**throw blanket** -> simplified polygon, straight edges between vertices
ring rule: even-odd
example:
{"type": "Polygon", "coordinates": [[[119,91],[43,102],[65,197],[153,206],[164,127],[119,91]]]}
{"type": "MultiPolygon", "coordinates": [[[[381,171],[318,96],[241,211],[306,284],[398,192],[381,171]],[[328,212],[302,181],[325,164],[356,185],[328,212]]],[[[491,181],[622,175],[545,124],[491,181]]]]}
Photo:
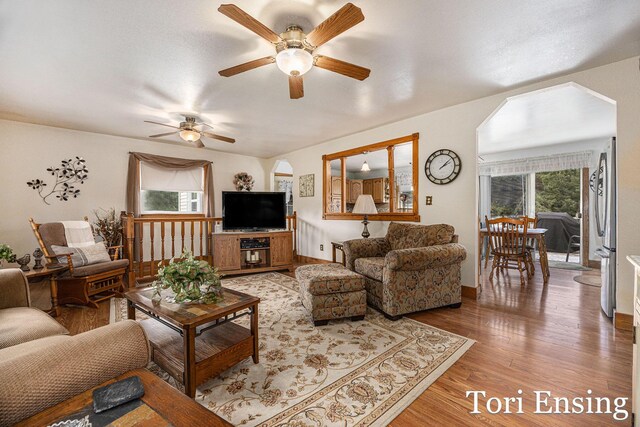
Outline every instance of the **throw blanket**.
{"type": "Polygon", "coordinates": [[[90,224],[86,221],[61,221],[64,227],[65,235],[68,247],[86,247],[95,245],[95,241],[90,224]]]}

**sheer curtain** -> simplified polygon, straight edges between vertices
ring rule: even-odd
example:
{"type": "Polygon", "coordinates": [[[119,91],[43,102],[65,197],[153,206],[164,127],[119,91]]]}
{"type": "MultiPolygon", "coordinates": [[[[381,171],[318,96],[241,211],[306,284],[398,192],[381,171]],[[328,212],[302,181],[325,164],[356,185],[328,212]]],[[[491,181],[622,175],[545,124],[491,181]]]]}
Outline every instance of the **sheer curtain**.
{"type": "Polygon", "coordinates": [[[164,190],[172,191],[174,187],[182,190],[182,186],[188,191],[198,186],[198,191],[203,191],[203,200],[204,214],[208,217],[214,217],[214,194],[212,165],[210,161],[184,159],[161,156],[145,153],[131,152],[129,159],[126,198],[126,208],[127,212],[133,213],[136,217],[140,215],[141,170],[144,170],[143,182],[145,186],[158,187],[161,181],[172,187],[164,190]]]}
{"type": "Polygon", "coordinates": [[[523,159],[479,163],[479,172],[481,176],[492,176],[519,175],[540,172],[547,172],[572,169],[579,169],[590,166],[593,152],[587,151],[523,159]]]}

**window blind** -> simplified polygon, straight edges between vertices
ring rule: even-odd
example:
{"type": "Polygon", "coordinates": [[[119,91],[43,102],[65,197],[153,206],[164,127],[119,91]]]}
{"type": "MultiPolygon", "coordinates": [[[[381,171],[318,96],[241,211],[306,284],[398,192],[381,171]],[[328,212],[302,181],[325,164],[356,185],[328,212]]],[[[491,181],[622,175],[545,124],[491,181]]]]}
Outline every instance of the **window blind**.
{"type": "Polygon", "coordinates": [[[190,169],[183,169],[179,170],[168,168],[159,167],[144,161],[140,163],[140,190],[147,190],[181,192],[202,192],[204,189],[204,172],[203,167],[197,167],[190,169]]]}

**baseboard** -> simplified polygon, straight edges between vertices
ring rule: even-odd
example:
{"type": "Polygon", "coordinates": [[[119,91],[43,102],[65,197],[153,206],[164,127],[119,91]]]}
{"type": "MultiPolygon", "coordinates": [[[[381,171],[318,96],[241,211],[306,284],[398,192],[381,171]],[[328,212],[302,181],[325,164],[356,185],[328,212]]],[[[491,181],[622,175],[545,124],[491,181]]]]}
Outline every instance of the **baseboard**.
{"type": "Polygon", "coordinates": [[[297,262],[301,264],[325,264],[332,263],[332,261],[321,259],[306,256],[298,255],[297,256],[297,262]]]}
{"type": "Polygon", "coordinates": [[[616,329],[627,331],[633,331],[633,315],[624,313],[614,312],[614,325],[616,329]]]}
{"type": "Polygon", "coordinates": [[[481,288],[479,287],[462,286],[462,290],[461,293],[462,297],[473,299],[478,299],[479,296],[481,292],[481,288]]]}
{"type": "Polygon", "coordinates": [[[594,269],[600,270],[601,266],[601,261],[597,260],[589,260],[588,263],[588,267],[594,269]]]}

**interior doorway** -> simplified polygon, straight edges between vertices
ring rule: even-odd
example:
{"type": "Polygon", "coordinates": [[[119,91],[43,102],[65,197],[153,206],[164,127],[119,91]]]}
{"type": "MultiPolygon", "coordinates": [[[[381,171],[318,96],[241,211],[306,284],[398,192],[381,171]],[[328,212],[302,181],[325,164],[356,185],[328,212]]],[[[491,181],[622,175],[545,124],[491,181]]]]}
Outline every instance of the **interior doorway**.
{"type": "MultiPolygon", "coordinates": [[[[485,218],[529,216],[537,219],[536,226],[545,229],[544,239],[548,250],[547,256],[552,265],[565,269],[597,268],[601,261],[595,249],[603,245],[603,238],[599,236],[594,223],[596,192],[600,191],[597,184],[598,158],[609,149],[616,134],[616,105],[614,101],[575,83],[569,83],[507,98],[477,129],[478,154],[478,215],[481,228],[485,218]]],[[[481,244],[478,262],[479,268],[483,269],[482,257],[489,255],[485,246],[481,244]]]]}
{"type": "Polygon", "coordinates": [[[281,159],[276,161],[272,170],[270,182],[271,191],[283,192],[286,194],[285,199],[286,199],[287,215],[292,215],[294,211],[294,205],[293,186],[294,180],[293,173],[293,169],[289,162],[285,159],[281,159]]]}

